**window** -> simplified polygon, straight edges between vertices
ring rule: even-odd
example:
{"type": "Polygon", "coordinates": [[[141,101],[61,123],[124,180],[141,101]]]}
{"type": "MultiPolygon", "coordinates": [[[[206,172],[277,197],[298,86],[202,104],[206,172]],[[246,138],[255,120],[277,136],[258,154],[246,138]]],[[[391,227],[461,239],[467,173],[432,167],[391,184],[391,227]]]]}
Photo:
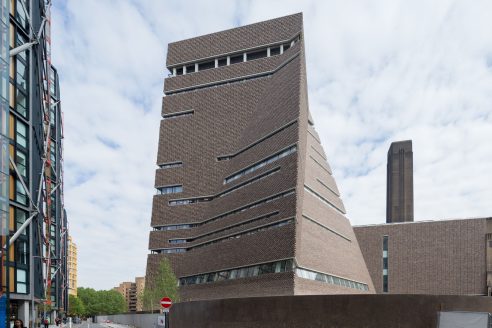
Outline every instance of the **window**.
{"type": "Polygon", "coordinates": [[[203,202],[207,202],[217,198],[222,197],[235,191],[243,188],[255,182],[271,175],[279,171],[281,169],[278,167],[274,169],[266,172],[258,176],[248,180],[235,186],[224,191],[216,195],[212,196],[198,197],[186,199],[175,199],[169,201],[169,205],[173,206],[180,205],[185,205],[203,202]]]}
{"type": "Polygon", "coordinates": [[[244,169],[238,172],[233,175],[228,177],[224,180],[224,184],[226,184],[240,178],[245,175],[253,172],[259,169],[264,166],[276,161],[296,151],[296,146],[292,146],[288,148],[259,162],[244,169]]]}
{"type": "Polygon", "coordinates": [[[276,47],[272,47],[270,50],[270,55],[272,56],[279,55],[280,53],[280,47],[278,46],[276,47]]]}
{"type": "Polygon", "coordinates": [[[17,112],[18,112],[25,117],[26,117],[27,113],[27,97],[20,89],[16,88],[15,93],[15,100],[16,106],[15,108],[17,112]]]}
{"type": "Polygon", "coordinates": [[[296,192],[292,189],[277,194],[267,198],[262,199],[258,201],[235,209],[203,221],[202,222],[178,225],[170,225],[166,226],[154,227],[155,230],[165,230],[163,231],[172,230],[188,229],[210,223],[237,213],[245,211],[249,209],[254,208],[266,203],[274,201],[281,198],[291,196],[296,192]]]}
{"type": "Polygon", "coordinates": [[[186,72],[187,74],[192,73],[196,72],[195,71],[195,66],[193,63],[192,65],[186,66],[186,72]]]}
{"type": "MultiPolygon", "coordinates": [[[[27,219],[27,212],[18,208],[15,208],[15,212],[16,226],[17,224],[16,229],[19,229],[24,223],[27,219]]],[[[22,235],[27,235],[27,229],[28,231],[27,227],[22,233],[22,235]]]]}
{"type": "Polygon", "coordinates": [[[15,200],[20,203],[26,205],[27,205],[27,194],[19,179],[16,179],[15,187],[16,191],[16,193],[15,200]]]}
{"type": "Polygon", "coordinates": [[[17,293],[27,293],[27,274],[26,270],[22,269],[17,269],[16,273],[17,279],[16,289],[17,293]]]}
{"type": "Polygon", "coordinates": [[[262,58],[267,57],[267,49],[263,49],[265,50],[261,50],[253,52],[247,54],[247,60],[249,61],[258,59],[262,58]]]}
{"type": "Polygon", "coordinates": [[[172,162],[170,163],[163,163],[158,165],[160,169],[166,169],[178,167],[180,167],[184,164],[181,162],[172,162]]]}
{"type": "Polygon", "coordinates": [[[167,254],[176,253],[182,253],[186,252],[186,249],[184,248],[175,248],[171,249],[164,249],[159,252],[162,253],[167,254]]]}
{"type": "Polygon", "coordinates": [[[219,59],[218,60],[218,65],[219,67],[226,66],[227,64],[227,58],[221,58],[219,59]]]}
{"type": "Polygon", "coordinates": [[[56,146],[54,141],[51,141],[50,146],[50,155],[51,165],[55,170],[56,166],[56,146]]]}
{"type": "Polygon", "coordinates": [[[209,60],[205,62],[188,64],[187,66],[168,68],[176,76],[192,73],[205,70],[244,62],[258,59],[268,57],[268,48],[270,51],[270,56],[275,56],[288,49],[300,40],[299,34],[292,40],[281,45],[273,45],[273,46],[255,50],[248,53],[237,53],[226,57],[214,58],[213,60],[209,60]]]}
{"type": "Polygon", "coordinates": [[[349,288],[362,290],[367,292],[369,289],[367,284],[343,278],[328,274],[314,271],[308,269],[297,267],[295,270],[296,275],[301,278],[318,281],[321,282],[340,286],[349,288]]]}
{"type": "Polygon", "coordinates": [[[215,62],[214,60],[212,61],[200,63],[198,65],[198,71],[206,70],[208,69],[215,68],[215,62]]]}
{"type": "Polygon", "coordinates": [[[270,273],[275,273],[288,272],[292,271],[293,262],[292,258],[280,261],[251,266],[215,272],[208,273],[186,277],[179,278],[179,285],[189,285],[209,283],[220,281],[237,279],[257,276],[270,273]],[[278,267],[278,271],[274,270],[278,267]]]}
{"type": "Polygon", "coordinates": [[[15,153],[15,162],[18,170],[21,175],[25,178],[27,177],[27,158],[25,154],[18,150],[16,150],[15,153]]]}
{"type": "Polygon", "coordinates": [[[170,245],[171,244],[175,244],[186,243],[187,241],[187,239],[171,239],[173,240],[169,240],[170,245]]]}
{"type": "Polygon", "coordinates": [[[16,251],[17,253],[15,257],[16,264],[19,264],[28,265],[28,256],[27,245],[27,241],[23,240],[18,240],[14,243],[16,243],[16,251]]]}
{"type": "Polygon", "coordinates": [[[26,66],[18,57],[16,66],[17,74],[17,78],[16,83],[18,88],[22,89],[23,91],[27,91],[27,90],[28,71],[26,66]]]}
{"type": "Polygon", "coordinates": [[[389,291],[388,274],[389,276],[388,268],[389,270],[388,253],[388,236],[386,235],[384,236],[383,237],[383,292],[387,293],[389,291]]]}
{"type": "Polygon", "coordinates": [[[15,17],[22,27],[27,29],[27,23],[28,23],[26,15],[24,8],[28,9],[26,1],[22,0],[17,0],[16,3],[16,13],[15,17]]]}
{"type": "Polygon", "coordinates": [[[230,64],[234,64],[239,63],[244,61],[244,57],[243,54],[238,54],[240,55],[231,56],[230,59],[230,64]]]}
{"type": "Polygon", "coordinates": [[[179,193],[183,191],[183,189],[182,185],[177,185],[173,186],[169,186],[161,187],[157,188],[159,194],[164,195],[164,194],[168,194],[179,193]]]}
{"type": "Polygon", "coordinates": [[[175,118],[179,117],[190,116],[194,114],[194,110],[185,110],[187,111],[183,111],[169,114],[164,114],[163,117],[164,120],[169,119],[175,118]]]}
{"type": "MultiPolygon", "coordinates": [[[[240,238],[243,236],[255,234],[259,232],[281,227],[294,222],[294,218],[292,218],[270,224],[247,230],[243,232],[234,234],[219,238],[206,242],[185,248],[179,249],[178,248],[168,249],[152,250],[155,252],[160,253],[179,252],[175,250],[181,250],[184,252],[197,248],[205,247],[219,242],[227,241],[227,240],[240,238]]],[[[193,238],[190,238],[190,240],[184,239],[179,239],[169,240],[169,243],[173,244],[191,242],[193,238]]]]}
{"type": "Polygon", "coordinates": [[[27,125],[18,120],[16,122],[16,139],[17,145],[21,146],[22,147],[27,148],[27,125]]]}

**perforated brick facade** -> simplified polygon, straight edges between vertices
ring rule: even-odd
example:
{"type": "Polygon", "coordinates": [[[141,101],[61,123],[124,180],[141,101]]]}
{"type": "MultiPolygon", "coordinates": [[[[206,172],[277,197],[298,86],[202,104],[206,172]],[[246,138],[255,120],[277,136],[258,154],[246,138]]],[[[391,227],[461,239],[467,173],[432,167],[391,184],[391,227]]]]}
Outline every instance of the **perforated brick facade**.
{"type": "Polygon", "coordinates": [[[180,282],[182,299],[190,300],[235,297],[316,293],[372,293],[373,287],[355,236],[348,219],[330,168],[309,114],[301,13],[272,20],[169,44],[167,66],[173,74],[165,80],[162,116],[155,185],[159,193],[154,197],[149,244],[150,253],[147,264],[147,280],[150,286],[160,260],[165,257],[169,259],[180,282]],[[310,271],[301,277],[298,272],[300,268],[310,271]],[[320,282],[310,281],[317,273],[320,282]]]}

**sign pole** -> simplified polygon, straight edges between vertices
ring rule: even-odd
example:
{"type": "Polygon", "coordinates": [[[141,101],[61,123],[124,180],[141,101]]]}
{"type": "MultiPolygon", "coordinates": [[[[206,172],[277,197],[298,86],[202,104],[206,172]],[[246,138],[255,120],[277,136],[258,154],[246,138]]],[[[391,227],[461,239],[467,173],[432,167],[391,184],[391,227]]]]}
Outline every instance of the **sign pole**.
{"type": "Polygon", "coordinates": [[[169,309],[172,305],[172,300],[168,297],[164,297],[160,300],[160,304],[163,309],[164,317],[164,322],[165,328],[169,328],[169,309]]]}

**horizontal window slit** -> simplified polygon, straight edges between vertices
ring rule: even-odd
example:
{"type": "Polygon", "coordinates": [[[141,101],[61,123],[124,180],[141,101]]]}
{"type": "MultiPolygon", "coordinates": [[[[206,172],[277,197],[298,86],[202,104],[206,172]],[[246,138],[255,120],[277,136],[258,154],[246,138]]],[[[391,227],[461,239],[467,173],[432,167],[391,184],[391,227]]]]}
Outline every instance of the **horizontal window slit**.
{"type": "Polygon", "coordinates": [[[164,120],[169,119],[180,117],[190,116],[194,114],[194,110],[186,110],[188,111],[183,111],[174,113],[166,114],[162,115],[162,116],[164,120]]]}

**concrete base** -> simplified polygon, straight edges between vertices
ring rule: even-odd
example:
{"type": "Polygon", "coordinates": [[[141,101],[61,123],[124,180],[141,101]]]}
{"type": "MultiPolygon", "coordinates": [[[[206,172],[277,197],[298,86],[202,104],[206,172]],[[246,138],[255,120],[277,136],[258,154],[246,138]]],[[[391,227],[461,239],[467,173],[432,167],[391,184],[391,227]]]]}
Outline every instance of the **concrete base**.
{"type": "Polygon", "coordinates": [[[191,328],[206,328],[210,327],[219,328],[232,327],[236,328],[299,327],[307,328],[312,327],[372,327],[376,328],[385,327],[415,328],[420,327],[437,327],[437,311],[465,311],[492,312],[492,297],[476,296],[409,295],[312,295],[310,296],[289,296],[227,299],[206,301],[184,302],[173,305],[170,312],[170,327],[191,328]]]}

